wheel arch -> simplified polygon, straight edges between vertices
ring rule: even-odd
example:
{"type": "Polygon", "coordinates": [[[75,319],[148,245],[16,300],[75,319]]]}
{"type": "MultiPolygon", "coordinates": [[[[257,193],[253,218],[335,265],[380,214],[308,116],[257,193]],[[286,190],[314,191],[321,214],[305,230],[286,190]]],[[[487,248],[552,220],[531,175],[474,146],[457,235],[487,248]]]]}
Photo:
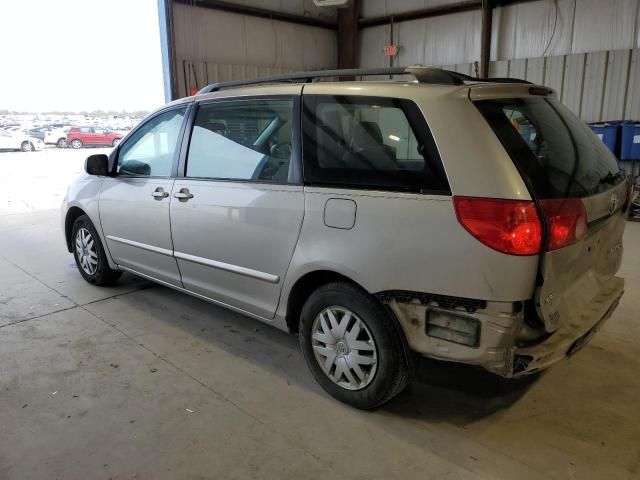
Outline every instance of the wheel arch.
{"type": "Polygon", "coordinates": [[[411,375],[415,373],[415,359],[407,340],[405,331],[392,308],[388,304],[383,302],[378,295],[369,291],[358,282],[345,275],[329,269],[320,269],[312,271],[306,273],[296,280],[289,293],[287,300],[287,306],[285,318],[287,328],[290,333],[295,334],[299,333],[299,319],[302,308],[305,302],[313,291],[325,284],[337,281],[345,282],[353,285],[372,297],[387,313],[388,318],[395,328],[400,336],[411,375]]]}
{"type": "Polygon", "coordinates": [[[298,333],[299,327],[299,317],[303,306],[308,297],[318,288],[322,285],[336,281],[342,281],[353,284],[366,291],[362,286],[347,276],[331,270],[316,270],[306,273],[296,280],[289,292],[286,304],[287,305],[285,318],[287,327],[290,333],[298,333]]]}
{"type": "Polygon", "coordinates": [[[325,269],[318,269],[306,273],[296,280],[290,290],[287,298],[285,319],[287,328],[290,333],[298,333],[299,327],[299,319],[302,308],[306,301],[313,292],[323,285],[338,281],[348,283],[355,286],[374,299],[387,311],[390,320],[402,335],[404,341],[404,332],[393,311],[385,304],[380,299],[376,294],[369,291],[361,284],[348,276],[333,270],[325,269]]]}
{"type": "Polygon", "coordinates": [[[68,251],[71,253],[73,252],[71,234],[74,222],[76,221],[76,219],[83,215],[87,215],[85,211],[80,208],[76,206],[72,206],[74,207],[69,208],[65,217],[65,222],[64,226],[65,230],[65,238],[68,251]]]}

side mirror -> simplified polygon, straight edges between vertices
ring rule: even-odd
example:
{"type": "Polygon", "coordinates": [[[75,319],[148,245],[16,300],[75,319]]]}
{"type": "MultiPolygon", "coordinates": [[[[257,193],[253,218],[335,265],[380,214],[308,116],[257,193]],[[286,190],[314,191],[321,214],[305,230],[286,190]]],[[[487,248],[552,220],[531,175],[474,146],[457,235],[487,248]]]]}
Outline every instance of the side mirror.
{"type": "Polygon", "coordinates": [[[85,170],[87,174],[92,175],[97,175],[104,176],[108,175],[108,156],[104,154],[95,154],[87,157],[85,161],[85,170]]]}

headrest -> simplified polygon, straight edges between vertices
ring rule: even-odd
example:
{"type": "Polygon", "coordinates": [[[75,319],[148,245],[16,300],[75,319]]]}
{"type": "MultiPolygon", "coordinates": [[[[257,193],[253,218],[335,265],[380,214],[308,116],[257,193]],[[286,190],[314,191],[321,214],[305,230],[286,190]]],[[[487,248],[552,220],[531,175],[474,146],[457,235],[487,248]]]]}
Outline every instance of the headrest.
{"type": "Polygon", "coordinates": [[[212,132],[224,135],[226,134],[226,126],[224,123],[218,122],[211,122],[213,123],[209,123],[208,128],[212,132]]]}
{"type": "Polygon", "coordinates": [[[362,121],[353,128],[352,135],[352,151],[378,147],[383,144],[383,140],[381,130],[376,122],[362,121]]]}

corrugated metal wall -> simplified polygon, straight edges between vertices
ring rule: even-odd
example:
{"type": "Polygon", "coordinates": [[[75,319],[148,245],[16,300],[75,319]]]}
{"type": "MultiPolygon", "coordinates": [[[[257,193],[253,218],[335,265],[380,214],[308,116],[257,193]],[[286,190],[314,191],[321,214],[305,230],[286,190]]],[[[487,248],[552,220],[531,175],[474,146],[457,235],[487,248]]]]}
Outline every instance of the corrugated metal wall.
{"type": "MultiPolygon", "coordinates": [[[[640,48],[640,0],[557,0],[557,11],[555,0],[541,0],[494,9],[492,38],[492,60],[508,60],[640,48]]],[[[466,12],[399,23],[395,24],[393,41],[400,46],[398,64],[422,63],[426,65],[455,64],[479,60],[480,46],[481,12],[476,10],[466,12]]],[[[390,42],[390,26],[378,26],[365,29],[361,32],[360,56],[362,66],[369,67],[382,66],[388,64],[381,47],[390,42]]],[[[364,0],[361,15],[368,17],[403,12],[426,7],[456,3],[456,0],[364,0]]]]}
{"type": "MultiPolygon", "coordinates": [[[[520,77],[555,88],[562,101],[586,121],[640,118],[640,0],[542,0],[494,9],[491,75],[520,77]]],[[[303,70],[336,68],[337,33],[326,29],[178,4],[174,4],[175,47],[179,96],[187,95],[191,88],[199,88],[208,83],[303,70]]],[[[481,11],[467,12],[399,23],[394,26],[394,39],[389,38],[390,26],[371,27],[360,31],[360,67],[388,66],[389,59],[383,55],[383,46],[393,41],[401,47],[395,65],[417,64],[444,66],[475,76],[474,62],[480,58],[481,11]]],[[[366,18],[455,3],[460,0],[363,0],[361,15],[366,18]]],[[[232,0],[237,3],[318,18],[335,18],[335,9],[320,9],[310,0],[232,0]]]]}
{"type": "MultiPolygon", "coordinates": [[[[174,4],[175,53],[177,66],[178,94],[182,96],[188,95],[190,88],[200,88],[208,83],[220,80],[232,80],[293,71],[329,68],[336,68],[336,33],[327,29],[184,5],[174,4]]],[[[320,15],[316,10],[305,11],[311,0],[272,0],[264,2],[255,2],[255,6],[277,9],[291,13],[320,15]]]]}
{"type": "MultiPolygon", "coordinates": [[[[640,120],[640,0],[542,0],[494,9],[490,76],[509,76],[523,78],[555,88],[562,101],[586,121],[625,119],[640,120]]],[[[383,46],[392,42],[400,46],[399,54],[395,60],[396,65],[416,64],[442,66],[475,76],[474,64],[480,57],[481,12],[477,10],[450,15],[398,23],[394,24],[394,38],[390,39],[390,26],[380,26],[364,29],[360,35],[360,66],[365,67],[389,66],[389,59],[383,55],[383,46]]],[[[453,3],[457,0],[364,0],[362,13],[365,18],[386,15],[453,3]]]]}

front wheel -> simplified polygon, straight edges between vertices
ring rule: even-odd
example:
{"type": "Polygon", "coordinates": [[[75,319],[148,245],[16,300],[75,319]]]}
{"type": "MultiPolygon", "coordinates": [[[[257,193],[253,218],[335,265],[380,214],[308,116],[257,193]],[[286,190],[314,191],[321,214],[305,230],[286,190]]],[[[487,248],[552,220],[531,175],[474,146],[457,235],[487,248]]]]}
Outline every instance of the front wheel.
{"type": "Polygon", "coordinates": [[[23,141],[21,145],[21,150],[24,152],[30,152],[35,150],[34,145],[29,141],[23,141]]]}
{"type": "Polygon", "coordinates": [[[303,354],[310,370],[322,387],[335,398],[354,407],[365,409],[375,408],[387,402],[403,390],[409,380],[409,367],[403,343],[399,333],[385,309],[372,297],[354,285],[343,282],[334,282],[321,287],[308,298],[301,313],[299,338],[303,354]]]}
{"type": "Polygon", "coordinates": [[[83,143],[82,141],[78,139],[75,139],[71,141],[71,144],[72,148],[77,149],[79,149],[83,147],[83,143]]]}
{"type": "Polygon", "coordinates": [[[77,267],[84,279],[91,284],[102,286],[112,284],[121,276],[121,272],[110,268],[106,256],[105,252],[95,228],[88,216],[82,215],[75,220],[72,230],[72,243],[74,256],[77,267]]]}
{"type": "Polygon", "coordinates": [[[61,138],[56,142],[56,146],[59,148],[66,148],[68,145],[66,139],[67,138],[61,138]]]}

